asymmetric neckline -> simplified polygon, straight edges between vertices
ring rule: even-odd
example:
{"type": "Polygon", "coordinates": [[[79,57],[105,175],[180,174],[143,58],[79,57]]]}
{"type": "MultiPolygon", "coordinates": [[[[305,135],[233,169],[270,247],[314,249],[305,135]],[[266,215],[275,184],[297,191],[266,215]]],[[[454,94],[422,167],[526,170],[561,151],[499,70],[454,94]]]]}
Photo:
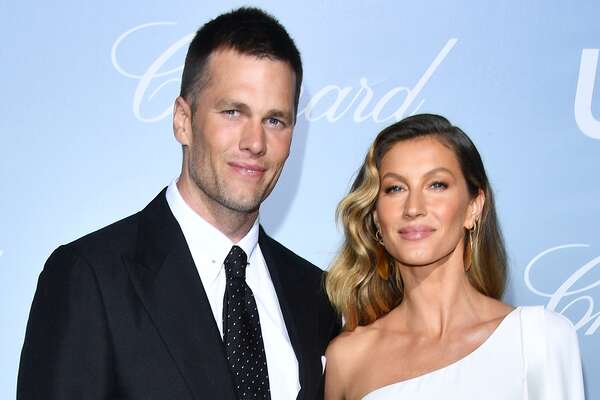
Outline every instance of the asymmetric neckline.
{"type": "Polygon", "coordinates": [[[417,381],[425,377],[445,371],[456,367],[480,353],[486,348],[492,345],[496,338],[500,336],[505,327],[514,316],[518,314],[517,311],[522,307],[516,307],[503,317],[502,319],[496,327],[485,340],[476,347],[470,352],[464,356],[446,365],[423,374],[385,385],[370,391],[363,395],[362,399],[366,400],[377,392],[384,390],[392,386],[397,385],[408,384],[412,382],[417,381]]]}

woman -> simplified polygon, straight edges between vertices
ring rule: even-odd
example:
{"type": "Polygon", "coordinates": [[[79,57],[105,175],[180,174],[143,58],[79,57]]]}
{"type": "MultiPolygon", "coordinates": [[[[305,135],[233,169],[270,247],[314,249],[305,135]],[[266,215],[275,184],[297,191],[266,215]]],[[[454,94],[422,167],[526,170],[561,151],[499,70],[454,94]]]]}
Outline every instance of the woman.
{"type": "Polygon", "coordinates": [[[327,277],[326,288],[331,301],[345,320],[344,332],[329,345],[327,352],[325,399],[487,399],[583,399],[583,386],[576,332],[565,318],[539,307],[512,307],[500,301],[506,281],[506,254],[497,220],[492,192],[478,151],[467,136],[441,116],[424,114],[407,118],[383,130],[372,145],[349,194],[341,202],[337,210],[345,230],[345,242],[327,277]]]}

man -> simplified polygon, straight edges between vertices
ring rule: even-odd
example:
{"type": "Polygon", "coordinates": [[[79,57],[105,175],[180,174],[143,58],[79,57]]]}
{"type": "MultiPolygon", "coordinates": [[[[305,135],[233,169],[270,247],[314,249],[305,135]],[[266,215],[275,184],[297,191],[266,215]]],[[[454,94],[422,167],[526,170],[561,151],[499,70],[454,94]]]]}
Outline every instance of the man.
{"type": "Polygon", "coordinates": [[[322,355],[329,340],[337,333],[338,323],[321,289],[322,272],[266,235],[258,223],[258,207],[273,189],[288,155],[297,110],[302,71],[299,52],[283,27],[272,17],[256,9],[244,8],[219,16],[201,28],[190,45],[183,72],[181,95],[174,103],[173,132],[184,151],[181,175],[140,212],[58,249],[52,254],[41,273],[32,307],[21,359],[17,398],[22,399],[233,399],[312,399],[322,397],[322,355]]]}

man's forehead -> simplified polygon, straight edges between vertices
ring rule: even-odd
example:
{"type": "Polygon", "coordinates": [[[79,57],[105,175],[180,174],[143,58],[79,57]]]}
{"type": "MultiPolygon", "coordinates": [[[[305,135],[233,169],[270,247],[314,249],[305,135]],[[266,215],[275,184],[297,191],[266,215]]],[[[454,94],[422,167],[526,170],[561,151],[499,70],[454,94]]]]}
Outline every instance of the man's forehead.
{"type": "Polygon", "coordinates": [[[212,53],[204,70],[202,78],[200,80],[200,89],[209,88],[216,84],[222,89],[232,89],[237,90],[243,87],[253,88],[262,87],[282,86],[289,88],[292,97],[295,91],[295,73],[287,62],[240,53],[234,50],[224,50],[212,53]]]}
{"type": "Polygon", "coordinates": [[[221,68],[225,65],[232,67],[263,61],[266,63],[280,63],[287,66],[295,81],[296,77],[294,70],[289,62],[280,59],[268,54],[258,53],[248,53],[239,51],[233,47],[221,46],[210,53],[207,59],[205,73],[213,73],[221,68]]]}

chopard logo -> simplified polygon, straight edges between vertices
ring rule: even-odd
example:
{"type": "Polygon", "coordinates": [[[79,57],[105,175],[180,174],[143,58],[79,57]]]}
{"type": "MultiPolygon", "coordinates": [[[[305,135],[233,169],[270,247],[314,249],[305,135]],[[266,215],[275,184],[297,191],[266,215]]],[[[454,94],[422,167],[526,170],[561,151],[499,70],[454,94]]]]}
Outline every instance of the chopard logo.
{"type": "MultiPolygon", "coordinates": [[[[600,285],[600,279],[594,282],[588,283],[583,286],[579,283],[585,279],[586,275],[590,276],[593,270],[597,268],[600,264],[600,256],[593,258],[576,270],[569,276],[554,290],[547,291],[540,289],[533,284],[532,279],[532,269],[550,254],[568,249],[579,248],[589,248],[590,246],[586,244],[568,244],[550,248],[540,253],[533,258],[525,268],[524,277],[525,284],[531,292],[548,299],[547,306],[549,310],[556,311],[563,314],[570,308],[575,305],[581,303],[586,306],[585,311],[579,320],[574,323],[576,330],[585,329],[584,334],[589,336],[594,334],[600,326],[600,311],[595,311],[594,306],[595,306],[594,299],[590,294],[592,290],[600,285]],[[556,309],[560,303],[567,303],[559,310],[556,309]]],[[[548,279],[548,272],[542,276],[548,279]]]]}
{"type": "Polygon", "coordinates": [[[587,136],[594,139],[600,139],[600,120],[594,118],[592,111],[592,102],[594,90],[599,53],[599,49],[582,49],[581,57],[574,107],[575,120],[580,130],[587,136]]]}
{"type": "MultiPolygon", "coordinates": [[[[370,119],[375,122],[384,122],[392,120],[399,120],[408,114],[408,109],[417,98],[427,83],[458,41],[456,38],[451,38],[443,47],[413,87],[397,86],[393,87],[377,99],[372,101],[375,94],[366,77],[359,78],[359,86],[356,90],[351,86],[342,87],[335,85],[328,85],[316,91],[304,108],[299,110],[299,116],[303,115],[309,121],[317,121],[324,118],[330,122],[334,122],[340,119],[354,107],[353,118],[354,122],[359,123],[370,119]],[[392,112],[385,115],[383,109],[398,96],[404,96],[401,104],[392,112]],[[335,101],[331,102],[325,101],[332,93],[335,101]],[[370,108],[371,103],[375,104],[370,108]]],[[[418,111],[425,101],[423,98],[409,114],[413,114],[418,111]]]]}
{"type": "MultiPolygon", "coordinates": [[[[416,113],[426,100],[419,96],[423,89],[459,40],[451,37],[437,54],[413,87],[399,85],[379,91],[374,90],[381,84],[369,84],[367,77],[359,77],[357,85],[342,86],[330,84],[318,89],[306,99],[302,91],[298,117],[302,116],[308,121],[318,121],[323,119],[334,123],[346,115],[351,115],[354,122],[360,123],[370,119],[376,123],[401,119],[407,115],[416,113]]],[[[177,51],[188,46],[195,33],[185,35],[170,45],[141,73],[134,73],[124,68],[119,60],[119,50],[123,43],[134,34],[143,30],[163,26],[175,25],[175,22],[152,22],[133,27],[122,34],[115,41],[111,50],[111,60],[115,69],[124,76],[137,81],[137,85],[133,95],[133,114],[140,122],[151,123],[160,121],[171,115],[172,103],[167,104],[162,112],[152,115],[145,115],[142,111],[142,105],[151,100],[166,86],[180,83],[180,77],[183,66],[167,69],[163,67],[177,51]]]]}

